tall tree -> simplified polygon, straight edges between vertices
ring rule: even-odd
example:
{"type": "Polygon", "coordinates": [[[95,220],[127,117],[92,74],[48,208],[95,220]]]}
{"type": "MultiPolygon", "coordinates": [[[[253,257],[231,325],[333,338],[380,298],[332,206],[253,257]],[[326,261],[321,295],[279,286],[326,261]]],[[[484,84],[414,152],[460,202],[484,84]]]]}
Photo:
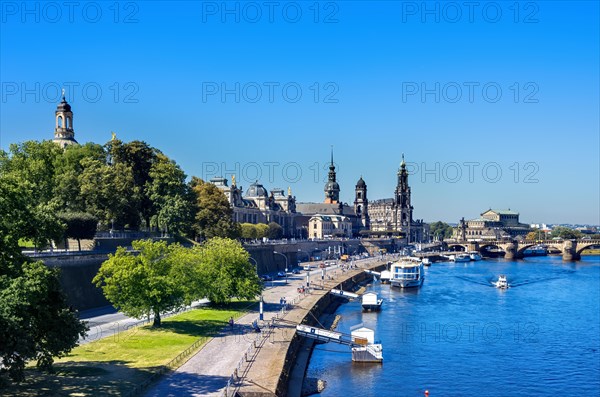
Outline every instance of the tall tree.
{"type": "Polygon", "coordinates": [[[210,286],[206,292],[206,296],[212,303],[219,304],[229,303],[233,298],[248,299],[254,299],[260,292],[262,287],[254,266],[249,261],[249,254],[238,241],[225,238],[213,238],[203,243],[199,249],[201,258],[201,279],[210,281],[210,286]]]}
{"type": "Polygon", "coordinates": [[[186,175],[176,163],[160,153],[156,161],[152,166],[149,173],[150,179],[146,184],[146,193],[150,199],[156,213],[155,218],[160,228],[176,234],[189,231],[193,220],[194,198],[190,190],[189,186],[185,183],[186,175]]]}
{"type": "Polygon", "coordinates": [[[283,229],[278,223],[274,222],[270,222],[268,225],[268,233],[267,231],[268,236],[266,236],[270,239],[281,239],[283,236],[283,229]]]}
{"type": "Polygon", "coordinates": [[[21,254],[18,245],[19,239],[33,239],[39,244],[54,238],[57,232],[62,233],[60,222],[46,206],[37,203],[39,197],[32,182],[22,180],[14,174],[8,175],[1,170],[0,175],[0,360],[0,373],[8,373],[14,380],[22,380],[24,367],[28,361],[35,360],[40,368],[51,368],[54,358],[65,355],[76,345],[79,337],[85,335],[86,327],[78,318],[76,313],[68,308],[65,297],[60,289],[57,270],[48,268],[41,262],[34,262],[21,254]]]}
{"type": "Polygon", "coordinates": [[[206,239],[214,237],[218,237],[235,238],[239,236],[240,232],[239,226],[233,220],[233,210],[223,192],[213,184],[205,182],[199,178],[193,177],[191,183],[192,189],[196,196],[197,210],[194,227],[199,236],[206,239]]]}
{"type": "Polygon", "coordinates": [[[168,245],[163,241],[138,240],[132,243],[133,248],[140,254],[131,253],[122,247],[118,248],[115,254],[110,254],[108,260],[103,263],[93,281],[97,286],[101,287],[107,299],[118,309],[128,315],[139,318],[153,313],[154,317],[153,326],[161,326],[161,313],[179,308],[186,304],[191,303],[189,289],[190,282],[182,282],[181,274],[185,274],[177,264],[179,263],[177,253],[181,246],[176,245],[168,245]]]}

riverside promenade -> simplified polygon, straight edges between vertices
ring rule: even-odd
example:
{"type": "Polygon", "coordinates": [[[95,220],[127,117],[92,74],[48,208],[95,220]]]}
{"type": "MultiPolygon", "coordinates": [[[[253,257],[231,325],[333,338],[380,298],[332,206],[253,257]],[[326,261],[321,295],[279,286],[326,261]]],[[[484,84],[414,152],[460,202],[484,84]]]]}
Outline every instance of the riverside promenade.
{"type": "MultiPolygon", "coordinates": [[[[207,343],[203,348],[180,367],[154,384],[146,393],[145,397],[190,396],[233,396],[236,392],[270,396],[276,395],[279,379],[284,367],[288,349],[295,333],[295,324],[299,324],[318,301],[332,288],[341,282],[361,273],[363,269],[375,267],[382,264],[381,258],[371,258],[354,262],[359,268],[343,271],[337,266],[328,268],[325,282],[321,282],[321,269],[313,270],[310,276],[311,293],[298,295],[298,288],[306,284],[306,273],[288,276],[288,284],[282,279],[267,283],[267,287],[263,293],[264,307],[264,321],[258,323],[263,331],[257,334],[252,327],[252,322],[258,319],[258,312],[251,312],[238,319],[232,329],[226,329],[207,343]],[[280,300],[283,296],[287,299],[289,310],[281,310],[280,300]]],[[[301,387],[297,380],[294,389],[299,391],[301,387]]]]}

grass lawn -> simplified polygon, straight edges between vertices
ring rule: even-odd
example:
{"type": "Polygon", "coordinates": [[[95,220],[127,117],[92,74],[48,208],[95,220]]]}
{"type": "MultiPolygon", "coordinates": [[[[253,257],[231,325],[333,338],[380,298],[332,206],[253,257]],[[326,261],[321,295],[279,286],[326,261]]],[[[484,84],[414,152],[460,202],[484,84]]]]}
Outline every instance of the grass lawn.
{"type": "MultiPolygon", "coordinates": [[[[164,368],[167,364],[199,339],[205,337],[207,341],[225,327],[230,316],[239,317],[248,307],[251,302],[236,302],[223,309],[209,308],[196,309],[163,320],[161,328],[154,329],[150,325],[131,329],[75,348],[68,357],[57,360],[55,364],[55,374],[47,374],[32,368],[26,369],[26,381],[19,385],[11,384],[6,388],[0,389],[0,396],[72,396],[125,395],[137,385],[148,379],[157,371],[164,368]]],[[[202,343],[194,352],[200,349],[202,343]]]]}

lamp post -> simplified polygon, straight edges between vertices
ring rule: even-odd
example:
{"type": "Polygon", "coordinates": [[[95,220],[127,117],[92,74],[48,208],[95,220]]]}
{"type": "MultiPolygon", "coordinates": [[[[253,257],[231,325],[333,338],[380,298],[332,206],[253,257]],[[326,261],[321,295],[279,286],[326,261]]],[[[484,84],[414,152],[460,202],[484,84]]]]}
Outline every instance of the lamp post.
{"type": "MultiPolygon", "coordinates": [[[[264,317],[263,314],[263,298],[262,289],[261,287],[261,292],[259,304],[259,318],[262,322],[264,317]]],[[[250,257],[249,256],[249,260],[253,261],[256,267],[256,270],[258,276],[258,264],[256,260],[254,258],[250,257]]]]}
{"type": "Polygon", "coordinates": [[[276,254],[283,256],[285,260],[285,282],[287,285],[288,281],[287,279],[288,265],[288,260],[287,256],[283,254],[276,251],[273,251],[275,255],[276,254]]]}

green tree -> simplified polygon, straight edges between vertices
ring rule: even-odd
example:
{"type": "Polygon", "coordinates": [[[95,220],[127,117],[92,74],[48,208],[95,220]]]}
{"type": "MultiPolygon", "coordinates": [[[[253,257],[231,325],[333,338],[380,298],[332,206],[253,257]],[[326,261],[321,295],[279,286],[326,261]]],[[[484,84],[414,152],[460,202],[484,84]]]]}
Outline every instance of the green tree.
{"type": "Polygon", "coordinates": [[[256,227],[254,224],[248,223],[241,223],[240,226],[240,234],[243,239],[256,239],[257,237],[257,232],[256,227]]]}
{"type": "Polygon", "coordinates": [[[249,254],[237,240],[216,237],[207,241],[198,248],[201,256],[201,279],[210,284],[206,291],[206,296],[212,303],[221,304],[229,303],[233,298],[246,299],[253,299],[261,292],[262,287],[254,266],[249,261],[249,254]]]}
{"type": "Polygon", "coordinates": [[[226,197],[222,191],[212,183],[208,183],[198,178],[193,177],[191,183],[192,190],[195,194],[197,209],[194,225],[194,229],[199,236],[206,239],[214,237],[236,238],[240,235],[239,225],[232,220],[233,210],[226,197]]]}
{"type": "Polygon", "coordinates": [[[122,163],[110,165],[96,159],[87,158],[83,160],[84,169],[80,177],[81,195],[87,212],[92,214],[105,225],[110,225],[114,219],[115,224],[122,226],[128,225],[131,229],[137,229],[140,219],[137,211],[140,194],[140,189],[135,184],[130,167],[122,163]]]}
{"type": "Polygon", "coordinates": [[[268,225],[268,238],[271,239],[281,239],[283,236],[283,229],[280,225],[275,222],[270,222],[268,225]]]}
{"type": "Polygon", "coordinates": [[[56,237],[56,233],[62,233],[60,222],[54,215],[54,211],[47,206],[38,204],[38,192],[34,192],[35,186],[31,181],[23,180],[15,174],[7,175],[3,169],[0,173],[0,360],[0,373],[7,373],[15,380],[23,380],[23,368],[28,361],[36,360],[39,367],[45,369],[51,368],[54,357],[59,357],[68,353],[77,343],[79,337],[85,335],[86,325],[77,318],[77,313],[68,308],[65,298],[61,291],[58,279],[58,270],[48,268],[41,262],[34,262],[21,254],[18,245],[19,239],[32,239],[39,245],[56,237]]]}
{"type": "Polygon", "coordinates": [[[539,237],[539,231],[532,231],[526,234],[528,235],[525,236],[525,240],[530,241],[534,241],[538,239],[539,237]]]}
{"type": "Polygon", "coordinates": [[[107,143],[107,149],[111,156],[111,160],[112,164],[123,164],[130,168],[133,178],[134,184],[138,189],[140,194],[136,203],[136,213],[144,219],[147,228],[149,228],[152,216],[156,215],[157,211],[147,190],[151,186],[152,180],[151,169],[156,162],[158,154],[164,156],[159,150],[152,147],[145,142],[136,140],[126,143],[116,139],[107,143]]]}
{"type": "Polygon", "coordinates": [[[79,251],[81,251],[81,239],[94,239],[97,229],[97,219],[91,214],[83,212],[63,212],[58,215],[59,219],[66,225],[65,236],[77,239],[79,251]]]}
{"type": "Polygon", "coordinates": [[[151,179],[146,184],[146,193],[149,197],[155,209],[156,215],[155,217],[157,225],[160,229],[179,234],[190,231],[193,220],[194,198],[189,187],[185,182],[186,176],[179,166],[162,154],[158,154],[156,162],[152,166],[149,173],[151,179]]]}
{"type": "Polygon", "coordinates": [[[451,238],[453,233],[453,228],[449,224],[439,221],[430,224],[430,235],[436,238],[441,238],[442,240],[447,238],[451,238]]]}
{"type": "Polygon", "coordinates": [[[84,202],[81,195],[81,189],[79,177],[84,171],[85,159],[96,160],[104,165],[106,161],[107,154],[101,145],[90,143],[83,145],[73,145],[67,146],[61,156],[58,156],[55,161],[55,169],[54,182],[53,199],[63,211],[82,212],[86,210],[84,202]]]}
{"type": "Polygon", "coordinates": [[[107,299],[119,310],[130,316],[138,318],[152,314],[154,318],[153,326],[157,327],[161,326],[161,313],[179,308],[191,302],[192,297],[190,284],[205,285],[195,281],[193,259],[190,264],[190,257],[183,254],[180,246],[176,244],[170,245],[163,241],[139,240],[132,243],[133,248],[140,253],[132,253],[122,247],[118,248],[115,254],[110,254],[108,260],[103,263],[93,281],[103,292],[107,299]],[[188,272],[181,267],[184,263],[191,267],[188,272]]]}
{"type": "Polygon", "coordinates": [[[269,226],[265,224],[261,223],[255,225],[256,229],[256,234],[257,238],[261,239],[269,236],[269,226]]]}
{"type": "Polygon", "coordinates": [[[582,235],[580,231],[576,230],[566,227],[560,226],[556,226],[558,227],[553,228],[551,235],[553,239],[557,237],[563,239],[577,239],[581,238],[582,235]]]}

